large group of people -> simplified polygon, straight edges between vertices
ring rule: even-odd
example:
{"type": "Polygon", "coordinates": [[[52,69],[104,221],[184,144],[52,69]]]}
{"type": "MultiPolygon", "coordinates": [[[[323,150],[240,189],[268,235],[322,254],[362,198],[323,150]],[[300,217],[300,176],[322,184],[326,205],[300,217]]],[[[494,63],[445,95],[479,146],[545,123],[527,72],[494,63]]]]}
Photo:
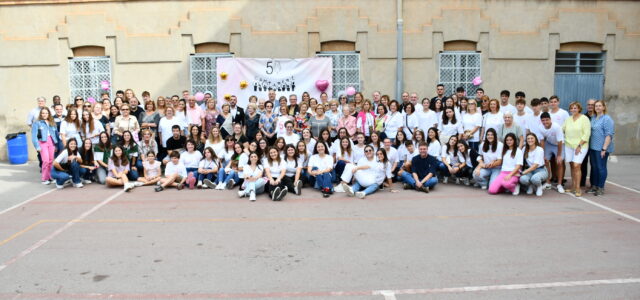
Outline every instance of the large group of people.
{"type": "Polygon", "coordinates": [[[250,96],[247,107],[239,107],[236,95],[217,101],[209,91],[199,100],[187,90],[174,96],[152,99],[149,91],[142,92],[140,101],[133,90],[118,91],[112,100],[107,92],[90,102],[78,96],[68,105],[62,105],[60,97],[54,96],[50,107],[44,97],[39,97],[27,120],[40,163],[42,184],[54,184],[59,190],[70,184],[77,188],[93,182],[130,191],[137,187],[148,185],[160,192],[168,188],[226,190],[238,188],[238,196],[254,201],[257,195],[265,193],[274,201],[281,201],[289,194],[301,195],[304,185],[318,190],[325,198],[338,191],[361,199],[384,187],[395,193],[396,181],[404,188],[428,193],[439,183],[474,185],[493,194],[507,192],[517,195],[522,191],[541,196],[545,189],[555,188],[559,192],[581,196],[590,164],[589,193],[603,195],[607,172],[607,158],[613,151],[614,125],[603,100],[589,100],[584,110],[579,102],[571,102],[568,112],[561,109],[559,97],[533,98],[527,103],[524,92],[515,93],[515,105],[511,104],[509,90],[501,91],[499,99],[491,98],[480,87],[471,98],[462,87],[447,96],[444,85],[438,84],[435,97],[420,100],[416,93],[403,93],[400,102],[376,91],[368,98],[359,92],[352,96],[342,94],[331,100],[325,92],[317,100],[306,93],[276,97],[276,90],[269,90],[267,99],[250,96]],[[565,189],[565,162],[569,163],[571,182],[565,189]]]}

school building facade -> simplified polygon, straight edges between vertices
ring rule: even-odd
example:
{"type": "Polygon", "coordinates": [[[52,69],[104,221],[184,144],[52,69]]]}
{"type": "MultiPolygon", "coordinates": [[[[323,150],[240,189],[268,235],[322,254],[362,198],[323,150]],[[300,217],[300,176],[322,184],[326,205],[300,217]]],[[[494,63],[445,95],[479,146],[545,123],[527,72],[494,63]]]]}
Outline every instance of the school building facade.
{"type": "MultiPolygon", "coordinates": [[[[558,94],[565,108],[571,100],[585,101],[590,98],[605,99],[616,124],[616,154],[640,154],[640,18],[640,1],[616,1],[386,0],[176,1],[36,0],[0,1],[0,135],[27,130],[25,122],[28,111],[36,106],[36,97],[45,95],[50,105],[53,95],[60,95],[66,104],[76,95],[98,97],[101,80],[110,80],[113,90],[131,88],[139,95],[143,90],[151,91],[152,98],[176,94],[185,89],[193,91],[216,90],[215,59],[221,57],[295,58],[325,56],[333,57],[334,94],[348,86],[353,86],[368,95],[377,90],[394,98],[398,89],[417,93],[421,98],[434,96],[436,83],[444,83],[449,94],[458,86],[465,86],[470,94],[477,88],[470,82],[478,75],[484,80],[481,86],[491,97],[498,98],[500,90],[524,91],[528,99],[558,94]],[[397,90],[396,75],[398,56],[402,63],[402,82],[397,90]]],[[[7,160],[5,139],[0,139],[0,160],[7,160]]]]}

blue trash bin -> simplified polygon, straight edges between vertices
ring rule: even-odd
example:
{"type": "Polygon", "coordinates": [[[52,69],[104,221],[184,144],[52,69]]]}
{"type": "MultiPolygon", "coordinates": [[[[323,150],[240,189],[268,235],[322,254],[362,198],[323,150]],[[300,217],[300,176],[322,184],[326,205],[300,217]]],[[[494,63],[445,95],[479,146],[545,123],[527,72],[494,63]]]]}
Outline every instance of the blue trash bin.
{"type": "Polygon", "coordinates": [[[10,164],[25,164],[28,160],[28,146],[26,134],[23,131],[18,133],[14,133],[6,135],[8,156],[10,164]]]}

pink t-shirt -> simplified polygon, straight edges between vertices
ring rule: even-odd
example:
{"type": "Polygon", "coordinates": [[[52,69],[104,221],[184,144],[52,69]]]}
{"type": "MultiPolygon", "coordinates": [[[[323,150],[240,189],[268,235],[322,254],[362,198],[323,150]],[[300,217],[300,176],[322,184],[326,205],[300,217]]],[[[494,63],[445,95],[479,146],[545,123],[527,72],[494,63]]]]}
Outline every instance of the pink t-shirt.
{"type": "Polygon", "coordinates": [[[155,160],[153,164],[151,164],[147,161],[144,161],[143,164],[145,175],[151,177],[159,176],[160,174],[160,167],[161,163],[155,160]]]}

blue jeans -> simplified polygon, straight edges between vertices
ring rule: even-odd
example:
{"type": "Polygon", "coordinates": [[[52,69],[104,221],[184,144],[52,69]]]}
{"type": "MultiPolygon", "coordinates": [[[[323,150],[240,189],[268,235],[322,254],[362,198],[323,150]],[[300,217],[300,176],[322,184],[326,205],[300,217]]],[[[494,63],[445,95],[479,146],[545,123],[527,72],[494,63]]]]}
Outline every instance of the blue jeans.
{"type": "Polygon", "coordinates": [[[497,168],[486,169],[484,168],[480,169],[480,175],[476,177],[475,172],[473,176],[476,182],[482,186],[484,186],[488,187],[500,173],[501,169],[500,167],[495,167],[497,168]]]}
{"type": "Polygon", "coordinates": [[[440,162],[439,161],[437,170],[438,168],[439,177],[447,177],[451,176],[451,175],[447,167],[444,162],[440,162]]]}
{"type": "Polygon", "coordinates": [[[478,152],[479,148],[479,146],[480,142],[468,142],[469,147],[477,152],[478,152]]]}
{"type": "MultiPolygon", "coordinates": [[[[315,176],[311,175],[310,178],[310,184],[315,188],[321,190],[325,188],[329,188],[327,189],[333,190],[332,179],[331,173],[325,173],[315,176]]],[[[312,168],[313,171],[318,170],[317,166],[312,168]]]]}
{"type": "Polygon", "coordinates": [[[603,188],[607,178],[608,173],[607,168],[607,163],[609,155],[609,151],[605,153],[604,157],[605,158],[601,157],[601,152],[596,150],[590,151],[590,162],[592,171],[592,176],[595,177],[593,181],[596,187],[603,188]]]}
{"type": "Polygon", "coordinates": [[[519,180],[521,185],[525,186],[529,186],[531,185],[536,188],[544,183],[548,177],[547,169],[543,166],[542,166],[527,174],[521,175],[519,180]]]}
{"type": "Polygon", "coordinates": [[[128,179],[131,181],[136,181],[139,177],[139,172],[142,170],[133,170],[131,167],[129,171],[127,174],[128,179]]]}
{"type": "MultiPolygon", "coordinates": [[[[416,182],[413,177],[411,173],[407,172],[403,172],[400,177],[402,182],[407,184],[414,188],[416,187],[416,182]]],[[[424,186],[431,188],[435,186],[438,182],[438,181],[436,176],[432,176],[431,178],[424,183],[424,186]]]]}
{"type": "Polygon", "coordinates": [[[354,184],[352,186],[352,190],[355,192],[360,192],[358,191],[364,190],[365,195],[369,195],[374,193],[375,192],[379,189],[379,185],[378,184],[374,184],[366,187],[361,186],[356,180],[354,184]]]}
{"type": "Polygon", "coordinates": [[[228,174],[225,173],[225,169],[224,168],[220,168],[218,172],[218,184],[225,183],[225,184],[231,180],[232,178],[237,184],[239,181],[239,177],[236,171],[232,169],[228,174]]]}
{"type": "Polygon", "coordinates": [[[343,160],[339,160],[336,164],[334,170],[334,171],[332,174],[333,178],[337,179],[341,177],[346,165],[346,164],[343,160]]]}
{"type": "Polygon", "coordinates": [[[67,180],[71,179],[74,184],[78,184],[81,183],[81,177],[86,173],[87,169],[81,168],[79,164],[75,161],[70,164],[69,172],[57,170],[54,166],[53,168],[52,166],[51,177],[56,180],[56,185],[63,185],[67,180]]]}
{"type": "MultiPolygon", "coordinates": [[[[197,178],[199,182],[204,181],[202,180],[207,179],[213,182],[215,182],[215,173],[211,173],[205,174],[198,173],[198,174],[197,178]]],[[[206,169],[209,170],[211,169],[206,169]]]]}
{"type": "Polygon", "coordinates": [[[248,193],[253,190],[254,191],[256,195],[264,192],[265,188],[266,180],[262,179],[264,178],[260,178],[255,181],[251,182],[246,182],[246,180],[244,184],[245,186],[244,192],[248,193]]]}

